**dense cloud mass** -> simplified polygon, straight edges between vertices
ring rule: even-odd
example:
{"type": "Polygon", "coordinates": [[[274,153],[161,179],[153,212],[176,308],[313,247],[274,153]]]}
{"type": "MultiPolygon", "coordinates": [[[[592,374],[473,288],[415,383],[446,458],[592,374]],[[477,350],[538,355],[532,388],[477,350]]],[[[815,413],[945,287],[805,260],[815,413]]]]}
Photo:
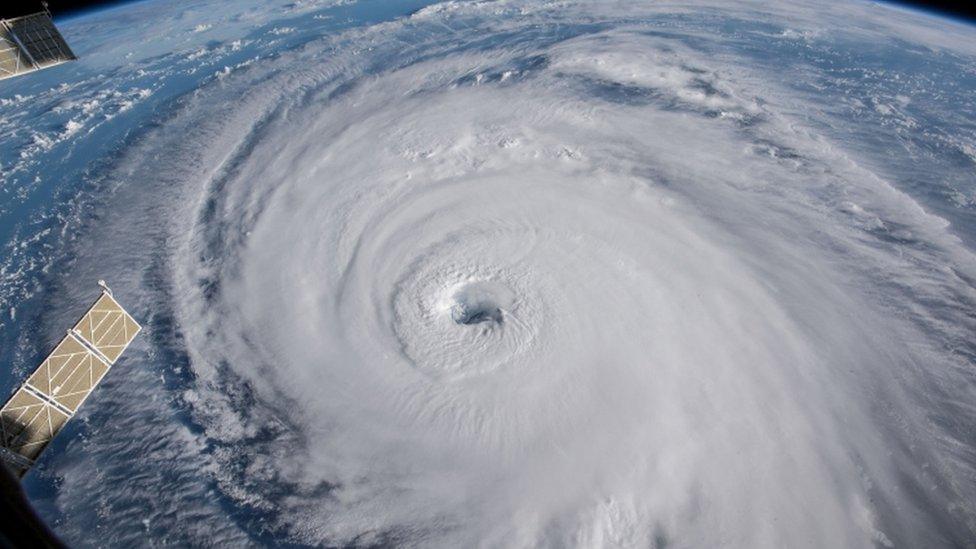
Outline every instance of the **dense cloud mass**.
{"type": "MultiPolygon", "coordinates": [[[[974,385],[976,141],[976,29],[870,4],[660,4],[502,1],[441,3],[402,13],[385,6],[243,3],[230,15],[202,4],[140,4],[68,22],[86,66],[67,69],[79,81],[50,89],[2,87],[4,144],[23,143],[2,160],[8,179],[34,197],[56,152],[80,182],[39,221],[10,222],[5,238],[33,243],[5,259],[4,306],[69,301],[29,316],[31,325],[55,335],[88,292],[77,280],[108,278],[147,329],[31,483],[42,510],[72,544],[209,542],[432,546],[823,547],[963,546],[976,537],[976,418],[974,385]],[[158,40],[124,46],[97,40],[102,25],[134,33],[151,12],[158,40]],[[36,119],[30,140],[10,128],[36,119]]],[[[23,361],[39,352],[12,310],[2,328],[23,361]]]]}

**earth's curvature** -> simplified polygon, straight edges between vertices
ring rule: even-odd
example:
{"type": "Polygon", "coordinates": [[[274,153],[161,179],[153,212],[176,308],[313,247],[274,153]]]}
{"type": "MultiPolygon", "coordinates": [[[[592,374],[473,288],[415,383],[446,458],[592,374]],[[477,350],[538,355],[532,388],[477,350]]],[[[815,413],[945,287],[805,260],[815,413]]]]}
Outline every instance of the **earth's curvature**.
{"type": "Polygon", "coordinates": [[[922,13],[868,2],[404,2],[148,1],[59,22],[81,60],[0,84],[0,358],[4,390],[12,390],[74,320],[104,277],[146,329],[25,482],[42,515],[71,546],[230,545],[508,547],[972,547],[976,525],[976,27],[922,13]]]}

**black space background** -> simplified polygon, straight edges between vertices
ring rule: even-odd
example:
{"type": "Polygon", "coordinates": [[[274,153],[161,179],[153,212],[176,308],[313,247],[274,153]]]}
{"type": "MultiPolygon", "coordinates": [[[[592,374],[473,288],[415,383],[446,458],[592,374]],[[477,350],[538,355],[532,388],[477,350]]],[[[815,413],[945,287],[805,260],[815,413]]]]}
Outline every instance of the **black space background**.
{"type": "MultiPolygon", "coordinates": [[[[962,17],[976,24],[976,0],[960,1],[934,0],[930,1],[918,0],[879,0],[879,3],[891,3],[911,7],[926,9],[950,16],[962,17]]],[[[108,6],[124,3],[129,0],[48,0],[50,9],[56,18],[75,15],[95,7],[108,6]]],[[[0,0],[0,17],[9,17],[39,11],[41,4],[40,0],[0,0]]],[[[222,0],[231,5],[236,0],[222,0]]]]}

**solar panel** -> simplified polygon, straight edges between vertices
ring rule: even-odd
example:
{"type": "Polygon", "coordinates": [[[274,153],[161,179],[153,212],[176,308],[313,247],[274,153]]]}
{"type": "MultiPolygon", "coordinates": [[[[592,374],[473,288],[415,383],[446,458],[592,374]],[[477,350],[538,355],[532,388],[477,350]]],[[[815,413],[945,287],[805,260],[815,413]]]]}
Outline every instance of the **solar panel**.
{"type": "Polygon", "coordinates": [[[37,70],[76,59],[74,54],[55,26],[50,16],[46,11],[9,19],[0,20],[0,79],[37,70]]]}
{"type": "Polygon", "coordinates": [[[0,25],[0,78],[9,77],[27,71],[34,70],[29,58],[23,52],[11,36],[5,25],[0,25]]]}
{"type": "Polygon", "coordinates": [[[27,381],[27,385],[70,413],[74,413],[88,395],[107,372],[111,366],[92,353],[72,334],[62,340],[27,381]]]}
{"type": "Polygon", "coordinates": [[[21,458],[17,463],[11,463],[21,476],[66,423],[70,416],[26,387],[21,387],[0,411],[0,421],[5,449],[21,458]]]}
{"type": "Polygon", "coordinates": [[[43,450],[76,412],[142,328],[113,298],[110,291],[104,286],[104,291],[73,328],[55,347],[37,369],[0,410],[0,457],[22,477],[26,473],[43,450]]]}
{"type": "Polygon", "coordinates": [[[119,357],[141,328],[132,318],[113,298],[109,293],[105,291],[74,327],[73,332],[91,344],[98,352],[112,363],[119,357]]]}

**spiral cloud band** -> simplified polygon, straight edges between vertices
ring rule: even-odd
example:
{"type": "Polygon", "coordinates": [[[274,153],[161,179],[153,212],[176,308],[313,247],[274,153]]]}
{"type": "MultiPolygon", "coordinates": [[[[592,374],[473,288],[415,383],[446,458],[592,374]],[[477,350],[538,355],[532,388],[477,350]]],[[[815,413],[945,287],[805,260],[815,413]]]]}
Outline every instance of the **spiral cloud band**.
{"type": "MultiPolygon", "coordinates": [[[[802,547],[927,546],[962,543],[976,533],[972,367],[976,266],[971,252],[945,221],[895,182],[849,123],[807,87],[828,81],[812,59],[801,70],[764,65],[746,38],[814,50],[820,32],[849,44],[869,43],[880,26],[932,48],[953,47],[904,15],[875,13],[869,5],[834,5],[823,13],[787,4],[765,14],[752,7],[447,2],[384,21],[317,36],[278,54],[259,54],[204,81],[123,152],[108,178],[125,212],[90,230],[90,242],[106,242],[153,269],[119,291],[145,295],[153,360],[159,361],[167,399],[119,404],[151,424],[150,416],[179,417],[162,444],[133,458],[147,465],[176,462],[171,502],[198,502],[201,516],[224,515],[207,501],[259,517],[219,522],[228,540],[273,534],[302,544],[444,546],[802,547]],[[195,474],[207,479],[212,494],[194,492],[195,474]],[[744,30],[727,25],[759,18],[744,30]]],[[[88,483],[80,466],[68,472],[60,505],[67,505],[88,483]]],[[[95,444],[106,481],[123,471],[95,444]]],[[[92,243],[91,265],[109,255],[92,243]]],[[[169,515],[160,507],[151,528],[169,515]]],[[[970,63],[974,52],[952,51],[970,63]]]]}

